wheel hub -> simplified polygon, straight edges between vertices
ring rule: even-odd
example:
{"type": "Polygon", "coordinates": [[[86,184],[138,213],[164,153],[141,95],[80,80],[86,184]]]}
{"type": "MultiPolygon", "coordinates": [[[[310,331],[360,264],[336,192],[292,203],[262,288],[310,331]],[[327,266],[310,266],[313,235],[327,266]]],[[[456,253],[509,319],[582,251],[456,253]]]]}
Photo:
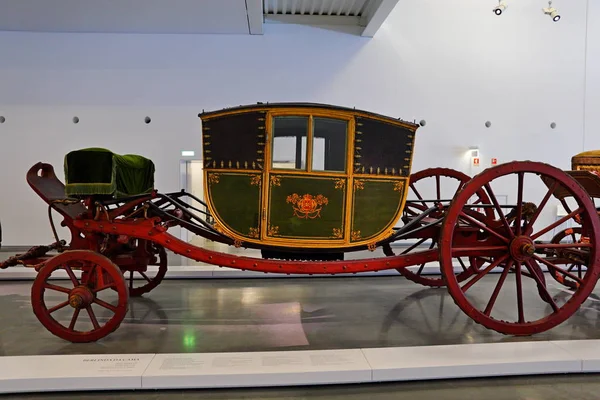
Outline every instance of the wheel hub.
{"type": "Polygon", "coordinates": [[[69,295],[69,302],[70,306],[76,309],[86,308],[92,304],[94,299],[94,295],[88,287],[84,286],[78,286],[71,291],[69,295]]]}
{"type": "Polygon", "coordinates": [[[532,257],[536,249],[533,241],[527,236],[518,236],[513,239],[510,245],[510,253],[513,259],[521,262],[526,260],[532,257]]]}

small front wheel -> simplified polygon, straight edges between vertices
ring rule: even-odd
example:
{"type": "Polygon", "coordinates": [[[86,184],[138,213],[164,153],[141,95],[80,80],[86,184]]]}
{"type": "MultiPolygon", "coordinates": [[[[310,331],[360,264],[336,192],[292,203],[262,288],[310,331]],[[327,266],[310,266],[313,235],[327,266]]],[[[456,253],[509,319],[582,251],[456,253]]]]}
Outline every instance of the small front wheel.
{"type": "Polygon", "coordinates": [[[88,250],[75,250],[62,253],[48,260],[37,275],[31,289],[31,300],[34,313],[38,319],[52,334],[70,342],[79,343],[96,341],[115,331],[120,325],[128,310],[128,290],[120,269],[105,256],[88,250]],[[52,275],[56,278],[60,276],[60,271],[66,272],[68,279],[64,281],[51,279],[52,275]],[[81,279],[75,275],[74,270],[82,270],[81,279]]]}

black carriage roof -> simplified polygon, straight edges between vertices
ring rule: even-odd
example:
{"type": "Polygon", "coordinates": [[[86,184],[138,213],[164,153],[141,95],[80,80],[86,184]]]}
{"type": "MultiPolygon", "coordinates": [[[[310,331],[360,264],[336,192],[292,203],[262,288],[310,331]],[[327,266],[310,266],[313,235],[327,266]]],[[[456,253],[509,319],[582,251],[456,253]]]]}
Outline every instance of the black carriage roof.
{"type": "Polygon", "coordinates": [[[299,102],[291,102],[265,103],[259,102],[255,104],[235,106],[212,111],[204,111],[198,114],[198,117],[203,118],[208,118],[223,114],[256,110],[271,109],[300,108],[316,108],[347,112],[358,114],[367,117],[371,117],[385,120],[396,124],[400,123],[412,126],[418,128],[419,124],[407,121],[400,118],[395,118],[388,116],[354,108],[333,105],[321,103],[299,102]]]}

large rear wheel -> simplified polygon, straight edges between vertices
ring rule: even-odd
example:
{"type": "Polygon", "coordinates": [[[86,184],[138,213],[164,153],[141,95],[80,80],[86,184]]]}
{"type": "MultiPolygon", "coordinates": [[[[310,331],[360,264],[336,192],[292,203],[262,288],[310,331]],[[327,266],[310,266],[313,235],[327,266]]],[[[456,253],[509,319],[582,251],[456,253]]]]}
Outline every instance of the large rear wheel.
{"type": "Polygon", "coordinates": [[[592,291],[600,274],[600,220],[589,195],[578,182],[561,170],[543,163],[525,161],[509,163],[487,169],[469,181],[457,195],[447,211],[440,238],[440,261],[449,291],[456,304],[472,319],[490,329],[509,335],[529,335],[550,329],[563,322],[577,310],[592,291]],[[571,219],[580,221],[583,234],[588,238],[587,243],[551,243],[547,235],[552,235],[552,230],[571,219]],[[477,274],[460,283],[453,273],[452,259],[457,256],[485,257],[486,261],[477,274]],[[493,204],[495,219],[478,220],[471,215],[467,201],[475,192],[484,189],[493,204]],[[584,260],[587,269],[579,276],[569,271],[564,265],[556,264],[549,255],[554,250],[568,252],[584,260]],[[540,265],[546,266],[552,273],[568,278],[578,284],[568,296],[557,296],[564,290],[547,284],[540,265]],[[557,193],[569,201],[571,212],[555,221],[554,214],[557,193]],[[494,270],[501,272],[495,276],[489,274],[494,270]]]}

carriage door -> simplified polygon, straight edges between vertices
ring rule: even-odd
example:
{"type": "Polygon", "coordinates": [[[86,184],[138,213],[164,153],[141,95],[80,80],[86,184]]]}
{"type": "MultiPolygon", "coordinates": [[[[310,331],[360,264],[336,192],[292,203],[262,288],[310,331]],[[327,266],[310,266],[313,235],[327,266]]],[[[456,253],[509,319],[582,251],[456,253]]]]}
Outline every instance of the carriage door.
{"type": "Polygon", "coordinates": [[[268,123],[269,143],[267,166],[268,184],[265,188],[265,205],[263,211],[266,222],[263,226],[262,235],[270,241],[306,247],[342,243],[347,240],[346,234],[347,184],[349,167],[348,148],[351,119],[315,115],[291,114],[273,114],[268,123]]]}

